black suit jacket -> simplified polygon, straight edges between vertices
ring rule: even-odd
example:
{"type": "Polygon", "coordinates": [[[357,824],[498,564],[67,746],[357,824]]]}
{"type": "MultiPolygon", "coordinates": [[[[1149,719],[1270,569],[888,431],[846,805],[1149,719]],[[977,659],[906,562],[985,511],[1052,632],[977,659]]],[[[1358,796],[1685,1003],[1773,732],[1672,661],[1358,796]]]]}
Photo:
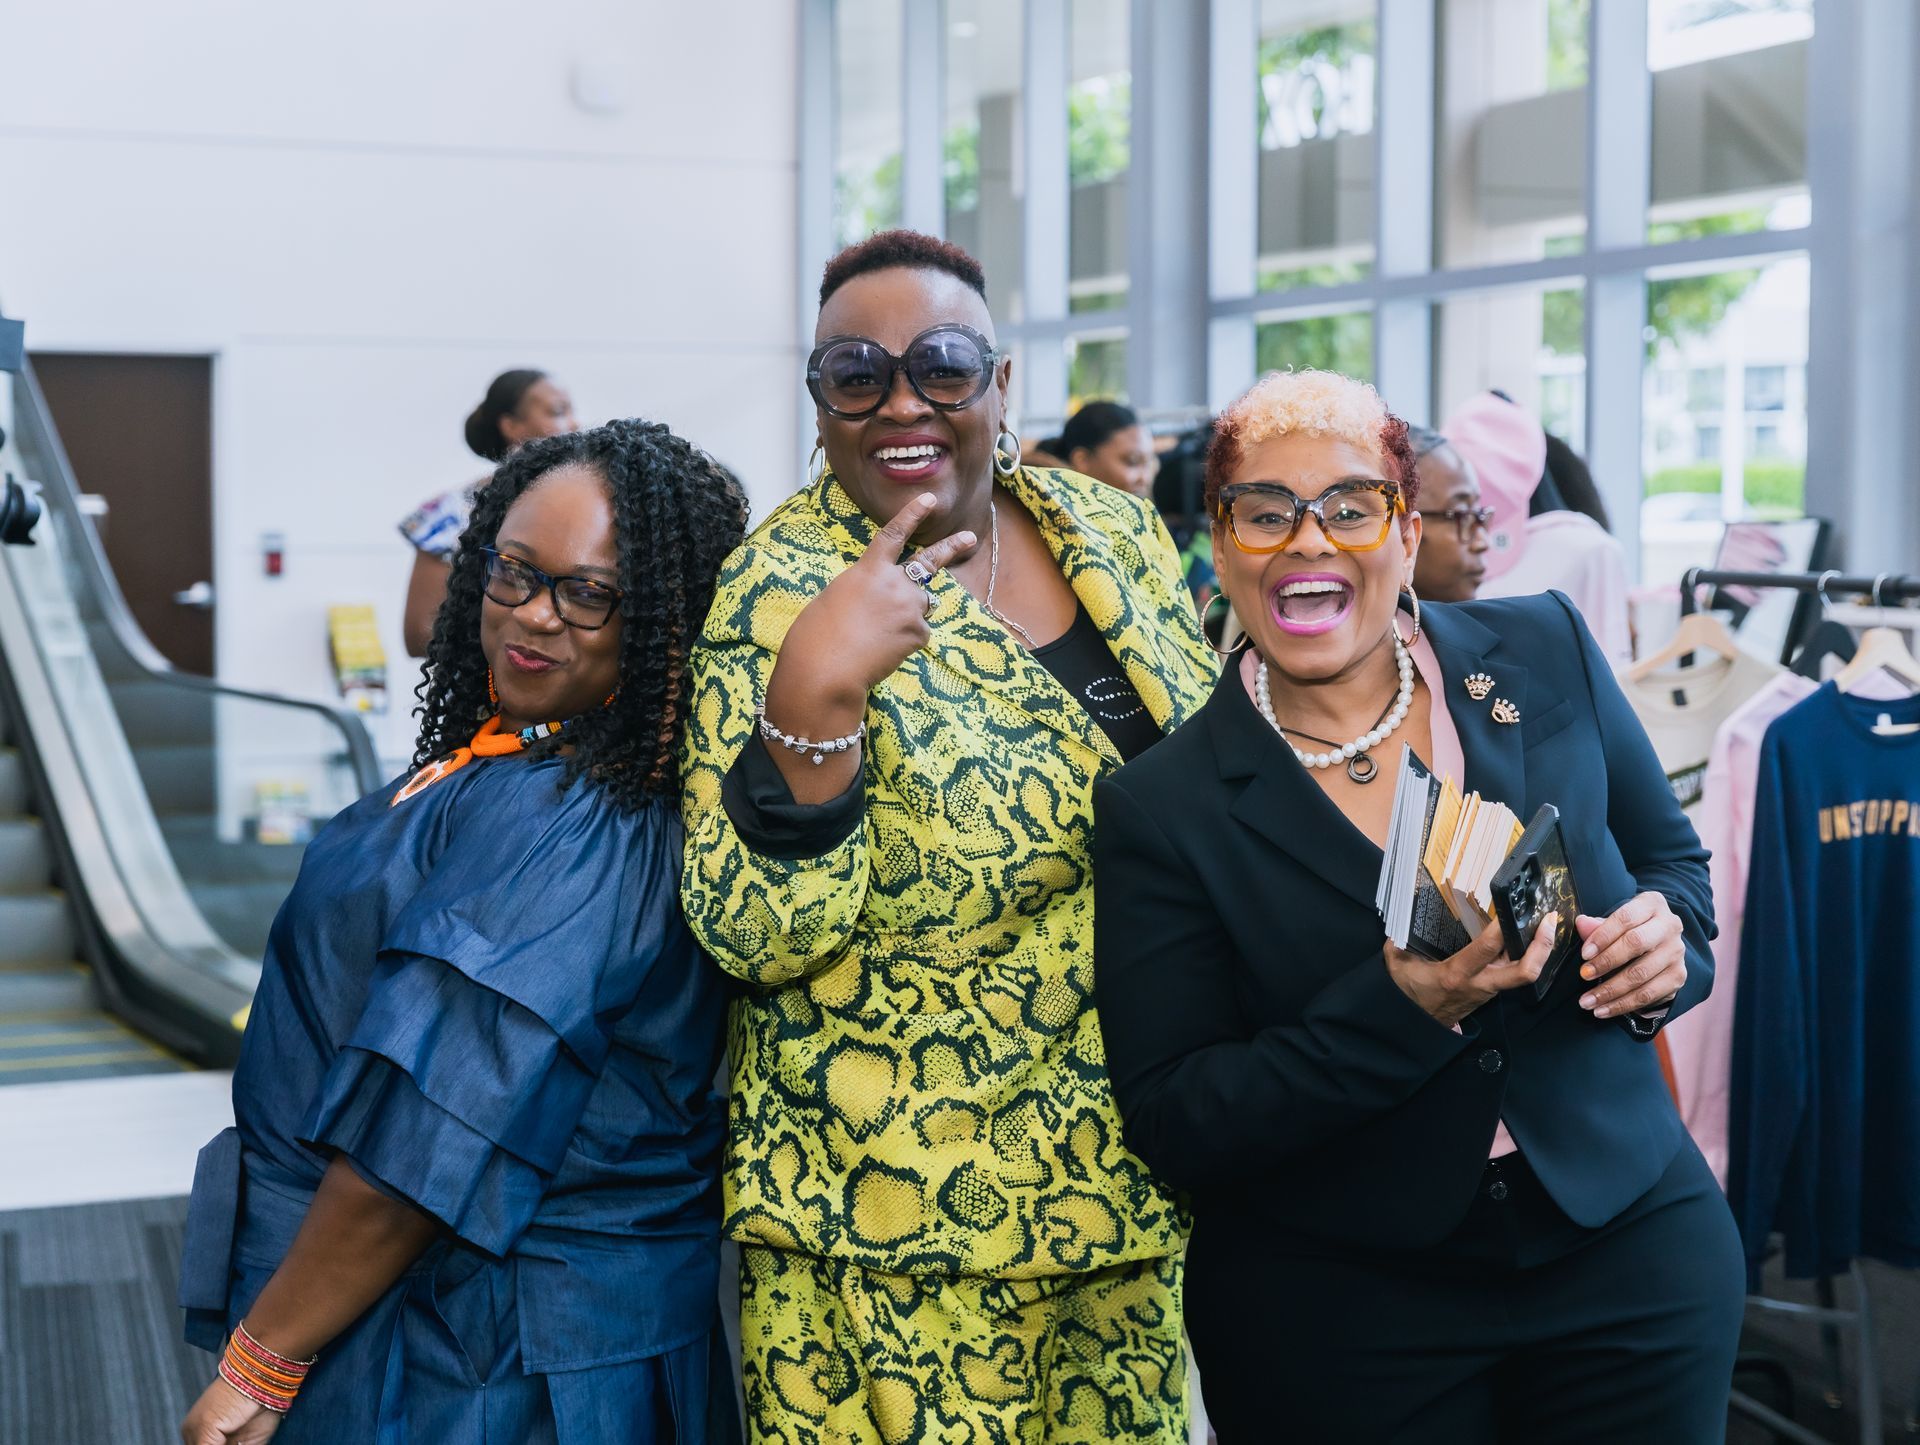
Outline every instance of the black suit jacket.
{"type": "MultiPolygon", "coordinates": [[[[1282,1237],[1417,1250],[1440,1242],[1467,1214],[1501,1118],[1553,1199],[1581,1226],[1602,1225],[1653,1186],[1685,1140],[1654,1051],[1621,1026],[1580,1010],[1577,960],[1538,1003],[1520,989],[1475,1012],[1456,1034],[1419,1009],[1390,979],[1373,899],[1383,854],[1328,799],[1257,712],[1232,666],[1200,715],[1095,788],[1096,1000],[1127,1143],[1166,1180],[1190,1194],[1196,1214],[1193,1274],[1282,1237]]],[[[1642,890],[1662,893],[1684,924],[1689,977],[1667,1018],[1705,997],[1711,976],[1708,856],[1677,804],[1647,738],[1572,604],[1557,594],[1423,609],[1467,767],[1463,786],[1506,803],[1525,821],[1546,801],[1558,806],[1584,910],[1602,916],[1642,890]],[[1474,672],[1494,678],[1494,695],[1476,704],[1463,686],[1474,672]],[[1519,725],[1491,721],[1495,696],[1519,706],[1519,725]]]]}

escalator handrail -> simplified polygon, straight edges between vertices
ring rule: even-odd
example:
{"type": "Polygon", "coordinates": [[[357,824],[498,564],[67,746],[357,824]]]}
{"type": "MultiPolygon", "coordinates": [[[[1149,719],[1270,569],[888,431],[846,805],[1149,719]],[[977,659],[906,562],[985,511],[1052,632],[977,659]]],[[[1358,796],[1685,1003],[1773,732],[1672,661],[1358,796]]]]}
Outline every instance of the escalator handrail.
{"type": "Polygon", "coordinates": [[[198,692],[299,709],[324,717],[342,736],[347,758],[361,796],[377,791],[384,781],[377,753],[363,720],[347,706],[241,687],[178,669],[151,643],[128,607],[91,516],[80,504],[80,490],[56,429],[46,424],[51,414],[29,360],[20,376],[32,403],[15,418],[53,465],[53,476],[33,478],[41,484],[43,500],[78,541],[78,551],[90,585],[100,600],[102,617],[129,663],[149,680],[198,692]]]}

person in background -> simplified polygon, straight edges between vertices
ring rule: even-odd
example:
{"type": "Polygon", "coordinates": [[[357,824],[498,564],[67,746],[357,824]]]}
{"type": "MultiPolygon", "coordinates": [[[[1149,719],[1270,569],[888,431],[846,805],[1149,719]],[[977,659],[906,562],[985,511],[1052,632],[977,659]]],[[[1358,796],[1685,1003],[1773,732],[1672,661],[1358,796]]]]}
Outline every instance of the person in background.
{"type": "Polygon", "coordinates": [[[1040,452],[1060,459],[1067,467],[1144,499],[1150,499],[1159,463],[1152,436],[1133,410],[1114,401],[1088,401],[1069,419],[1060,435],[1041,443],[1040,452]]]}
{"type": "Polygon", "coordinates": [[[1632,659],[1626,563],[1622,546],[1591,517],[1580,511],[1554,510],[1529,517],[1531,502],[1546,473],[1547,437],[1538,420],[1524,408],[1491,390],[1473,397],[1442,425],[1440,431],[1478,477],[1485,504],[1493,509],[1480,598],[1502,598],[1560,589],[1575,604],[1611,667],[1620,667],[1632,659]]]}
{"type": "Polygon", "coordinates": [[[481,492],[432,636],[415,770],[340,814],[312,843],[272,932],[232,1086],[236,1122],[200,1152],[180,1268],[189,1342],[221,1354],[220,1369],[181,1427],[185,1445],[254,1445],[278,1431],[285,1445],[421,1445],[488,1440],[569,1445],[652,1440],[729,1445],[739,1430],[717,1301],[724,1102],[712,1085],[721,1055],[726,984],[681,920],[678,748],[688,717],[691,654],[723,560],[742,538],[748,503],[739,487],[665,426],[633,420],[525,444],[481,492]]]}
{"type": "Polygon", "coordinates": [[[1414,577],[1417,593],[1426,600],[1453,602],[1473,600],[1485,573],[1484,555],[1489,547],[1487,527],[1494,513],[1482,501],[1479,483],[1473,470],[1441,434],[1425,427],[1409,427],[1418,478],[1419,512],[1426,522],[1414,577]]]}
{"type": "Polygon", "coordinates": [[[1555,509],[1543,503],[1549,485],[1557,494],[1561,509],[1581,513],[1592,519],[1604,530],[1611,531],[1610,519],[1591,472],[1584,460],[1564,439],[1548,431],[1546,435],[1547,450],[1546,465],[1547,482],[1536,495],[1531,510],[1534,515],[1555,509]]]}
{"type": "MultiPolygon", "coordinates": [[[[399,531],[416,550],[403,615],[403,640],[410,656],[425,657],[437,612],[446,595],[452,555],[466,527],[481,479],[431,497],[401,522],[399,531]]],[[[568,393],[541,370],[515,368],[496,376],[479,404],[466,420],[464,435],[470,449],[490,463],[497,464],[515,448],[529,440],[568,433],[578,428],[568,393]]]]}

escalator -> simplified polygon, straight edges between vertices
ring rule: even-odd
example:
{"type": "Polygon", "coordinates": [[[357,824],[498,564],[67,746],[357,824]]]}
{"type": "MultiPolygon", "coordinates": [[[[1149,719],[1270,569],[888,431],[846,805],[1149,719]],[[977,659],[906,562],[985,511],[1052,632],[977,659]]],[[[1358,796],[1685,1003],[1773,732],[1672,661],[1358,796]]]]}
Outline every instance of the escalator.
{"type": "Polygon", "coordinates": [[[25,758],[11,741],[12,720],[0,714],[0,1085],[119,1075],[171,1072],[187,1067],[186,1062],[98,1008],[89,970],[79,957],[78,936],[68,898],[54,886],[54,852],[43,820],[33,814],[25,758]]]}
{"type": "Polygon", "coordinates": [[[162,1072],[232,1063],[252,997],[268,926],[295,875],[306,836],[381,781],[373,746],[360,720],[345,708],[238,688],[176,671],[152,646],[127,610],[30,369],[0,376],[0,470],[41,485],[43,513],[32,546],[0,546],[0,1084],[162,1072]]]}

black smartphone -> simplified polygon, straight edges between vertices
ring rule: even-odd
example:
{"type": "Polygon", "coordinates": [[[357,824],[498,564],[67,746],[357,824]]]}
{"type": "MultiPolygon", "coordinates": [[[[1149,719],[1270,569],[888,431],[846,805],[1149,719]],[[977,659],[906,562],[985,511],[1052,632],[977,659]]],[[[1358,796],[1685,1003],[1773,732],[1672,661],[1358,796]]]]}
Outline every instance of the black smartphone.
{"type": "Polygon", "coordinates": [[[1546,804],[1533,816],[1516,845],[1491,880],[1490,889],[1507,956],[1518,961],[1530,945],[1541,920],[1549,911],[1558,915],[1554,948],[1532,988],[1535,1000],[1545,997],[1564,962],[1577,951],[1579,938],[1575,920],[1581,909],[1556,806],[1546,804]]]}

